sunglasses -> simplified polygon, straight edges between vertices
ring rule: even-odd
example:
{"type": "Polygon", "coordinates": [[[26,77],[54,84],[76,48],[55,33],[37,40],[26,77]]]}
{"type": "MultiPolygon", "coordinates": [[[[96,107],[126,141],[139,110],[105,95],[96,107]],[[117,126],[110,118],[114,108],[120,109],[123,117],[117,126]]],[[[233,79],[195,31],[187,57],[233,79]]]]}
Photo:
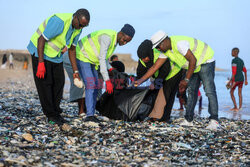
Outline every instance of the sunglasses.
{"type": "Polygon", "coordinates": [[[160,49],[161,44],[162,46],[163,41],[161,42],[154,48],[159,49],[160,49]]]}
{"type": "Polygon", "coordinates": [[[80,29],[81,28],[89,26],[87,25],[89,24],[84,25],[80,23],[79,17],[77,16],[78,21],[80,29]]]}

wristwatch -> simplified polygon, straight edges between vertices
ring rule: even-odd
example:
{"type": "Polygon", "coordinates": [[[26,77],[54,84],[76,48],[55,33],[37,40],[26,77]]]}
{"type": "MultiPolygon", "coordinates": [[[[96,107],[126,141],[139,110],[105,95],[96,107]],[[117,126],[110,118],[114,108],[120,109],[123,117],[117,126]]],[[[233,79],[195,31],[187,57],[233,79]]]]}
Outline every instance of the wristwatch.
{"type": "Polygon", "coordinates": [[[189,79],[185,78],[184,81],[187,83],[189,83],[189,79]]]}

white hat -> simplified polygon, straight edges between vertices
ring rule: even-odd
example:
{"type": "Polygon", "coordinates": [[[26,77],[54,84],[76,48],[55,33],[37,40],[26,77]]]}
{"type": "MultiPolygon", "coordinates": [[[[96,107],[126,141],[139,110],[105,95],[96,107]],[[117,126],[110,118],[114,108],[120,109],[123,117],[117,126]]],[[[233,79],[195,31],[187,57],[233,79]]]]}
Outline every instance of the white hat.
{"type": "Polygon", "coordinates": [[[167,34],[163,31],[161,30],[157,32],[151,37],[152,44],[153,42],[153,47],[151,48],[154,48],[164,40],[167,36],[167,34]]]}

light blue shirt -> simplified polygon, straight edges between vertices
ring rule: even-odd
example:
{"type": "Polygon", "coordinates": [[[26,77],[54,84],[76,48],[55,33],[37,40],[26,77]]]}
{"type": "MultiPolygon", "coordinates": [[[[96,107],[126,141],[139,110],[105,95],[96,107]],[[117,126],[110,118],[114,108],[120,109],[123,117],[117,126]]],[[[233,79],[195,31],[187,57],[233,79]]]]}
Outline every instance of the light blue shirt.
{"type": "MultiPolygon", "coordinates": [[[[64,21],[59,18],[60,17],[54,16],[50,18],[42,35],[47,41],[59,35],[63,32],[64,26],[64,21]]],[[[62,55],[60,52],[59,55],[57,57],[51,58],[44,54],[44,59],[55,63],[61,63],[63,60],[62,55]]],[[[27,47],[27,48],[31,55],[35,54],[35,57],[38,57],[38,54],[37,49],[34,44],[30,41],[27,47]]],[[[66,44],[68,45],[70,42],[71,37],[75,29],[71,25],[66,35],[66,44]]],[[[80,36],[81,32],[73,39],[73,41],[72,45],[76,46],[80,36]]]]}

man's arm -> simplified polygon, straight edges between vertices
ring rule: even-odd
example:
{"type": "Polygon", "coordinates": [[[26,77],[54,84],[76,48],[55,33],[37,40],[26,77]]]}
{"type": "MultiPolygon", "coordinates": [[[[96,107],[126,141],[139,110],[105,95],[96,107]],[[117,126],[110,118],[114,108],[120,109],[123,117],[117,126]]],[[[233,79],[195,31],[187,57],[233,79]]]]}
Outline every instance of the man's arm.
{"type": "Polygon", "coordinates": [[[40,37],[38,39],[38,52],[39,62],[43,62],[44,60],[44,50],[45,42],[50,40],[54,38],[62,33],[64,28],[64,23],[61,19],[56,16],[54,16],[49,19],[46,27],[44,31],[40,37]]]}
{"type": "Polygon", "coordinates": [[[243,71],[245,75],[245,85],[248,85],[247,76],[247,71],[244,65],[243,70],[243,71]]]}
{"type": "Polygon", "coordinates": [[[108,50],[108,49],[111,43],[111,38],[107,35],[103,34],[105,35],[101,35],[98,40],[99,40],[100,46],[100,52],[98,56],[99,61],[100,65],[100,71],[103,77],[104,81],[105,81],[109,80],[109,76],[108,74],[107,67],[111,67],[107,64],[108,62],[106,61],[106,57],[108,50]]]}
{"type": "MultiPolygon", "coordinates": [[[[76,61],[76,47],[73,45],[72,44],[68,51],[69,54],[69,58],[72,66],[73,72],[78,71],[78,69],[76,61]]],[[[79,73],[74,73],[73,76],[73,78],[78,78],[80,81],[79,73]]]]}
{"type": "Polygon", "coordinates": [[[44,62],[44,48],[46,40],[43,36],[42,34],[38,39],[38,45],[37,49],[38,51],[38,58],[39,62],[44,62]]]}
{"type": "Polygon", "coordinates": [[[186,75],[185,79],[180,82],[179,86],[179,90],[181,94],[186,90],[188,83],[189,80],[193,74],[194,71],[196,66],[196,61],[197,61],[195,57],[191,51],[189,48],[185,56],[185,57],[189,63],[188,69],[186,75]]]}
{"type": "Polygon", "coordinates": [[[161,79],[165,80],[166,76],[167,77],[171,70],[170,60],[168,58],[167,60],[159,69],[159,73],[157,77],[157,79],[161,79]]]}
{"type": "Polygon", "coordinates": [[[135,84],[139,85],[149,78],[150,77],[164,64],[167,59],[165,58],[158,58],[158,59],[153,65],[147,72],[144,76],[135,82],[135,84]]]}
{"type": "Polygon", "coordinates": [[[64,23],[61,19],[56,16],[54,16],[50,18],[44,31],[40,37],[39,37],[37,42],[38,42],[37,46],[38,58],[39,63],[38,63],[36,76],[41,79],[44,78],[46,71],[46,70],[44,62],[44,50],[45,42],[48,41],[53,38],[57,36],[63,32],[64,24],[64,23]]]}
{"type": "Polygon", "coordinates": [[[41,35],[38,39],[38,45],[37,49],[38,55],[38,62],[36,76],[37,77],[41,79],[43,79],[45,76],[46,70],[44,60],[44,56],[43,58],[44,52],[44,48],[46,39],[41,35]]]}
{"type": "Polygon", "coordinates": [[[188,61],[189,62],[189,66],[186,74],[186,78],[189,79],[190,79],[195,69],[197,60],[196,59],[194,55],[193,54],[190,49],[189,49],[186,55],[185,56],[185,57],[188,61]]]}

